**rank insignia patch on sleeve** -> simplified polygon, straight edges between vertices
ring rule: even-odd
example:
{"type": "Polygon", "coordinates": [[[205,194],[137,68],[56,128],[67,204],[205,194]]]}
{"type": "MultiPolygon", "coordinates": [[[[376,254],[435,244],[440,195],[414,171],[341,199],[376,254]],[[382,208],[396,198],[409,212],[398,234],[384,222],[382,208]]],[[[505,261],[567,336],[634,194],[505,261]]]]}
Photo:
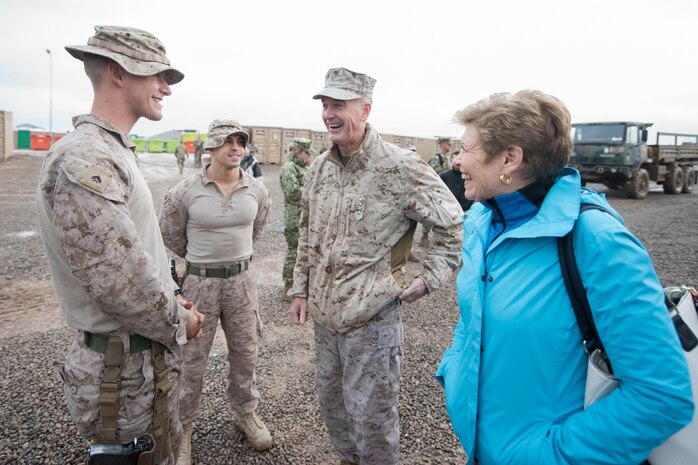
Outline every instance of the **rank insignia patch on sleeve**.
{"type": "Polygon", "coordinates": [[[81,184],[88,188],[98,192],[104,192],[104,191],[110,183],[112,175],[98,167],[93,165],[83,172],[79,180],[81,184]]]}

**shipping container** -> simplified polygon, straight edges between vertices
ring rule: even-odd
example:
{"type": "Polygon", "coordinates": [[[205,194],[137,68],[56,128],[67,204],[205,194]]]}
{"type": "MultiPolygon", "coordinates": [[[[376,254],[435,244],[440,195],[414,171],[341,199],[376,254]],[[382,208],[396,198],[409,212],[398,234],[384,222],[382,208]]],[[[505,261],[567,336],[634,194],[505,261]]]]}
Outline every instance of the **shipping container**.
{"type": "Polygon", "coordinates": [[[265,163],[272,164],[282,164],[282,135],[283,129],[279,127],[269,127],[267,134],[267,150],[265,163]]]}
{"type": "Polygon", "coordinates": [[[311,135],[311,131],[303,129],[291,129],[283,128],[282,147],[282,163],[285,162],[293,142],[293,139],[298,138],[303,138],[310,139],[311,135]]]}
{"type": "Polygon", "coordinates": [[[170,153],[174,153],[175,151],[177,146],[179,145],[180,141],[176,139],[170,139],[166,141],[165,146],[165,152],[170,153]]]}
{"type": "Polygon", "coordinates": [[[195,151],[194,141],[192,140],[185,140],[184,142],[185,148],[186,146],[187,153],[194,153],[195,151]]]}
{"type": "Polygon", "coordinates": [[[162,153],[164,150],[165,145],[165,141],[161,139],[149,139],[147,142],[147,152],[154,153],[162,153]]]}
{"type": "Polygon", "coordinates": [[[136,147],[135,148],[137,153],[141,153],[145,152],[145,147],[146,143],[145,139],[141,138],[133,138],[130,140],[132,140],[136,147]]]}
{"type": "Polygon", "coordinates": [[[32,133],[30,139],[31,139],[30,146],[31,150],[49,150],[51,143],[51,135],[44,133],[32,133]]]}
{"type": "Polygon", "coordinates": [[[31,130],[17,130],[17,149],[31,149],[31,130]]]}

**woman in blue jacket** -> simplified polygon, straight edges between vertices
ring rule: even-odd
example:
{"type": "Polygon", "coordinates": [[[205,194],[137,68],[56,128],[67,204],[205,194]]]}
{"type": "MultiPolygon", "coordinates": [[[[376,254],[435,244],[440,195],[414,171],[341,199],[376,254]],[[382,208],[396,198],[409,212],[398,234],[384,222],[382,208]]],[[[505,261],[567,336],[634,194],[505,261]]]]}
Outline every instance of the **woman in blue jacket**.
{"type": "Polygon", "coordinates": [[[457,280],[460,317],[451,347],[446,351],[436,374],[445,389],[446,405],[454,429],[470,460],[481,465],[591,464],[639,465],[655,448],[692,419],[693,407],[687,365],[664,304],[662,289],[646,250],[624,226],[621,216],[591,209],[579,218],[574,235],[574,252],[598,331],[621,387],[585,410],[583,406],[587,362],[580,333],[560,269],[556,240],[571,230],[579,216],[580,203],[594,203],[613,211],[602,195],[581,188],[579,173],[565,166],[572,148],[569,110],[556,98],[537,91],[522,91],[514,95],[495,94],[456,113],[456,120],[466,127],[459,156],[453,161],[463,176],[466,197],[476,202],[464,217],[463,265],[457,280]]]}

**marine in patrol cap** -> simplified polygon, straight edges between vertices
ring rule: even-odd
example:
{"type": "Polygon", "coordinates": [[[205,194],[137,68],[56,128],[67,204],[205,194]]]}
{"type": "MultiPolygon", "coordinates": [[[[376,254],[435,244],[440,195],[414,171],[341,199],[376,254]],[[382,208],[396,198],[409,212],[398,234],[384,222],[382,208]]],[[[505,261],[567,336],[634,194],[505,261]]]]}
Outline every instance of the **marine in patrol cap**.
{"type": "Polygon", "coordinates": [[[160,40],[149,32],[134,28],[119,26],[105,26],[97,25],[95,29],[95,35],[89,38],[86,46],[78,45],[64,47],[72,56],[84,62],[85,54],[99,55],[113,60],[131,74],[139,76],[151,76],[164,72],[166,82],[170,85],[176,84],[184,78],[184,74],[170,66],[170,62],[166,55],[166,49],[160,40]]]}
{"type": "Polygon", "coordinates": [[[359,73],[343,68],[330,68],[326,74],[325,79],[325,88],[317,94],[313,96],[313,99],[319,99],[324,96],[339,100],[352,100],[365,97],[372,103],[372,93],[376,80],[364,74],[359,73]]]}
{"type": "Polygon", "coordinates": [[[207,138],[204,143],[204,149],[212,149],[222,146],[229,135],[238,134],[242,136],[244,141],[244,145],[247,146],[249,139],[249,135],[245,132],[237,121],[224,119],[215,119],[209,126],[207,138]]]}
{"type": "Polygon", "coordinates": [[[311,140],[306,138],[298,137],[299,138],[294,138],[292,144],[290,148],[291,152],[296,153],[301,152],[299,151],[304,151],[309,154],[315,154],[316,152],[311,145],[312,144],[311,140]]]}

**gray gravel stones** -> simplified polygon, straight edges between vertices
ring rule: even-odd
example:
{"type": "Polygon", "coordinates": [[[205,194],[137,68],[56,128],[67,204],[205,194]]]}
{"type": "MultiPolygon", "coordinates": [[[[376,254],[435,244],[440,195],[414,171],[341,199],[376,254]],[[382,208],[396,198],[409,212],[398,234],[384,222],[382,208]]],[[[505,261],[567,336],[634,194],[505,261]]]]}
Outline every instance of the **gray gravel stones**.
{"type": "MultiPolygon", "coordinates": [[[[0,165],[0,203],[2,210],[0,225],[0,362],[0,464],[85,464],[88,441],[79,437],[63,402],[62,383],[53,363],[61,361],[74,332],[63,324],[51,291],[49,270],[36,226],[34,197],[41,157],[19,155],[0,165]]],[[[274,203],[269,225],[260,243],[256,245],[253,267],[258,278],[260,309],[266,328],[260,348],[258,383],[262,398],[258,412],[274,436],[274,447],[260,454],[247,445],[242,434],[235,429],[225,395],[227,368],[225,339],[220,336],[215,341],[207,369],[200,419],[194,424],[193,459],[196,464],[319,464],[338,463],[319,413],[314,384],[314,363],[312,326],[291,327],[281,295],[281,269],[285,244],[283,236],[283,201],[278,184],[278,166],[263,166],[264,177],[274,203]]],[[[400,400],[402,464],[463,464],[466,458],[451,430],[440,388],[433,375],[444,349],[449,345],[458,316],[453,282],[447,288],[404,308],[405,333],[405,357],[400,400]]],[[[608,192],[609,201],[626,217],[626,223],[648,248],[663,284],[698,284],[698,194],[669,195],[651,192],[646,200],[626,200],[621,193],[608,192]]],[[[158,207],[167,188],[179,180],[175,161],[142,155],[141,164],[160,163],[159,170],[170,170],[171,176],[148,178],[158,207]]],[[[408,271],[413,275],[419,272],[419,263],[409,262],[408,271]]],[[[194,173],[189,159],[186,173],[194,173]]]]}

